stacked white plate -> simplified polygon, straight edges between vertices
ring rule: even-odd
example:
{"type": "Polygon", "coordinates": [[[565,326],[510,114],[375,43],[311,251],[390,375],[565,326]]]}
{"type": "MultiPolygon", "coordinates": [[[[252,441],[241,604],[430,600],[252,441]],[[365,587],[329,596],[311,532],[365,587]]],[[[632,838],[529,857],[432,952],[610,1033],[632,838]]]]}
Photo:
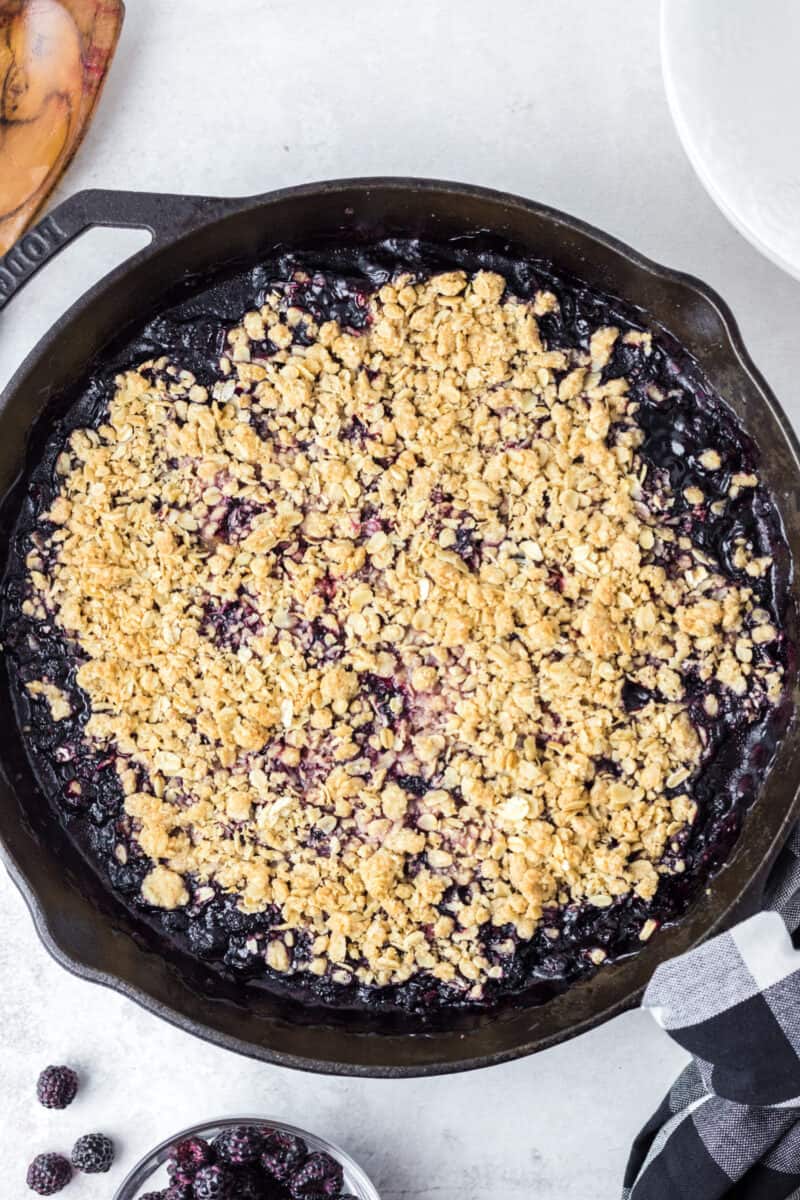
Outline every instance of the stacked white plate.
{"type": "Polygon", "coordinates": [[[726,216],[757,248],[790,273],[800,278],[800,0],[662,0],[661,25],[662,62],[669,104],[686,151],[705,188],[726,216]]]}

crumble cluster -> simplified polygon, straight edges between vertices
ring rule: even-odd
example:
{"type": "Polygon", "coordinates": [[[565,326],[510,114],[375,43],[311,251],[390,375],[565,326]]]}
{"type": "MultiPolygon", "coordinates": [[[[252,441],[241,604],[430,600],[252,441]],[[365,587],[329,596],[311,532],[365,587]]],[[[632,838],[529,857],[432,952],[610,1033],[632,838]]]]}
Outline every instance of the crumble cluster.
{"type": "MultiPolygon", "coordinates": [[[[269,966],[379,985],[402,982],[421,971],[466,990],[503,975],[502,961],[559,906],[578,901],[602,908],[629,894],[652,898],[662,873],[683,870],[679,839],[696,814],[690,783],[704,757],[704,729],[690,720],[684,682],[690,675],[754,707],[781,694],[781,671],[756,651],[779,636],[752,594],[670,525],[671,497],[652,499],[628,380],[604,374],[619,336],[649,345],[647,334],[598,328],[588,351],[547,349],[536,320],[558,302],[544,291],[531,304],[508,297],[501,275],[455,271],[418,282],[403,277],[372,296],[364,332],[315,322],[276,290],[232,332],[217,382],[209,389],[164,359],[119,376],[103,425],[74,431],[58,460],[59,494],[46,514],[48,536],[29,554],[29,613],[53,617],[77,651],[77,680],[92,708],[84,736],[99,749],[113,749],[134,838],[152,865],[141,890],[146,903],[166,909],[201,903],[211,884],[236,894],[246,912],[274,907],[279,915],[265,953],[269,966]],[[508,929],[499,954],[488,955],[486,927],[508,929]],[[622,689],[636,686],[642,705],[628,712],[622,689]]],[[[28,685],[61,718],[69,703],[46,679],[28,685]]],[[[735,565],[756,577],[770,566],[742,542],[735,565]]],[[[709,472],[724,466],[711,446],[700,460],[709,472]]],[[[736,476],[732,489],[755,487],[756,476],[736,476]]],[[[705,702],[712,717],[719,703],[711,688],[705,702]]]]}

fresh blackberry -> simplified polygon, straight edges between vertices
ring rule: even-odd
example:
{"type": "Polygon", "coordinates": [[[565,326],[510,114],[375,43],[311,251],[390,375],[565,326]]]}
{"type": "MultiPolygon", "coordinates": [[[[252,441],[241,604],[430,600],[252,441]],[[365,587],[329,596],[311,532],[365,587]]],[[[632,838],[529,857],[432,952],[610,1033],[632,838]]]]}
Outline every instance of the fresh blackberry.
{"type": "Polygon", "coordinates": [[[172,1182],[189,1182],[201,1168],[213,1164],[216,1160],[215,1151],[207,1141],[199,1137],[191,1137],[178,1142],[172,1147],[168,1164],[168,1171],[172,1182]]]}
{"type": "Polygon", "coordinates": [[[114,1148],[111,1139],[102,1134],[96,1133],[82,1136],[76,1142],[73,1148],[71,1156],[72,1165],[82,1172],[91,1174],[108,1172],[113,1162],[114,1156],[114,1148]]]}
{"type": "Polygon", "coordinates": [[[262,1151],[264,1142],[262,1133],[258,1128],[251,1126],[238,1126],[223,1131],[214,1139],[213,1147],[220,1159],[224,1162],[236,1165],[246,1165],[257,1161],[262,1151]]]}
{"type": "Polygon", "coordinates": [[[233,1182],[230,1172],[224,1165],[212,1165],[202,1168],[194,1178],[194,1194],[195,1200],[231,1200],[233,1193],[233,1182]]]}
{"type": "Polygon", "coordinates": [[[37,1098],[44,1107],[51,1109],[65,1109],[75,1098],[78,1088],[78,1078],[76,1073],[70,1068],[66,1066],[48,1066],[40,1074],[37,1083],[37,1098]]]}
{"type": "MultiPolygon", "coordinates": [[[[193,1195],[192,1190],[193,1182],[196,1172],[193,1170],[186,1170],[179,1167],[173,1163],[168,1163],[168,1171],[170,1187],[178,1189],[182,1188],[186,1189],[187,1194],[193,1195]]],[[[179,1200],[179,1198],[174,1197],[170,1197],[170,1200],[179,1200]]]]}
{"type": "Polygon", "coordinates": [[[164,1200],[168,1193],[161,1191],[157,1192],[150,1192],[142,1196],[139,1200],[164,1200]]]}
{"type": "Polygon", "coordinates": [[[270,1200],[276,1195],[274,1183],[268,1182],[260,1169],[254,1166],[246,1166],[236,1170],[234,1174],[233,1187],[233,1194],[236,1200],[270,1200]]]}
{"type": "Polygon", "coordinates": [[[71,1181],[72,1171],[69,1161],[59,1154],[45,1153],[37,1156],[29,1166],[26,1179],[28,1187],[39,1195],[50,1196],[60,1191],[71,1181]]]}
{"type": "Polygon", "coordinates": [[[343,1184],[343,1169],[340,1163],[323,1150],[310,1155],[306,1161],[289,1179],[288,1186],[293,1200],[308,1200],[319,1197],[337,1197],[343,1184]]]}
{"type": "Polygon", "coordinates": [[[303,1139],[288,1133],[275,1130],[265,1136],[260,1160],[263,1171],[279,1182],[284,1183],[302,1165],[308,1154],[308,1147],[303,1139]]]}
{"type": "Polygon", "coordinates": [[[184,1182],[174,1182],[163,1192],[163,1200],[194,1200],[195,1195],[192,1183],[184,1182]]]}

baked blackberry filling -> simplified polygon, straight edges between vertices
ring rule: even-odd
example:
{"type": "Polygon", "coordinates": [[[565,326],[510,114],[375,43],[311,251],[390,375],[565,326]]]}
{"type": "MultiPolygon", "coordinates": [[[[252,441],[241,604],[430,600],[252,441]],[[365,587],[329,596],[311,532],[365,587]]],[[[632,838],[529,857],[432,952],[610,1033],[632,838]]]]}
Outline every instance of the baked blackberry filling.
{"type": "Polygon", "coordinates": [[[3,634],[32,764],[78,840],[107,871],[113,888],[176,941],[234,976],[326,1004],[420,1011],[546,998],[644,943],[660,925],[676,920],[731,849],[787,717],[786,549],[776,508],[758,478],[756,448],[664,334],[646,329],[632,312],[537,263],[518,263],[477,248],[394,244],[282,260],[227,282],[163,316],[120,354],[120,374],[92,381],[32,473],[7,580],[3,634]]]}

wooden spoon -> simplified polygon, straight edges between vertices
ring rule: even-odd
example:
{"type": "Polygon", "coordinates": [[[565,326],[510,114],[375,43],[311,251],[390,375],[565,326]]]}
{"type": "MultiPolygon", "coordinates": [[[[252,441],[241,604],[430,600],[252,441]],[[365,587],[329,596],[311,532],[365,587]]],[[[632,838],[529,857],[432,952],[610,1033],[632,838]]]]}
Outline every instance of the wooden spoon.
{"type": "Polygon", "coordinates": [[[124,17],[123,0],[0,0],[0,255],[6,252],[33,220],[74,155],[88,127],[116,46],[124,17]]]}

